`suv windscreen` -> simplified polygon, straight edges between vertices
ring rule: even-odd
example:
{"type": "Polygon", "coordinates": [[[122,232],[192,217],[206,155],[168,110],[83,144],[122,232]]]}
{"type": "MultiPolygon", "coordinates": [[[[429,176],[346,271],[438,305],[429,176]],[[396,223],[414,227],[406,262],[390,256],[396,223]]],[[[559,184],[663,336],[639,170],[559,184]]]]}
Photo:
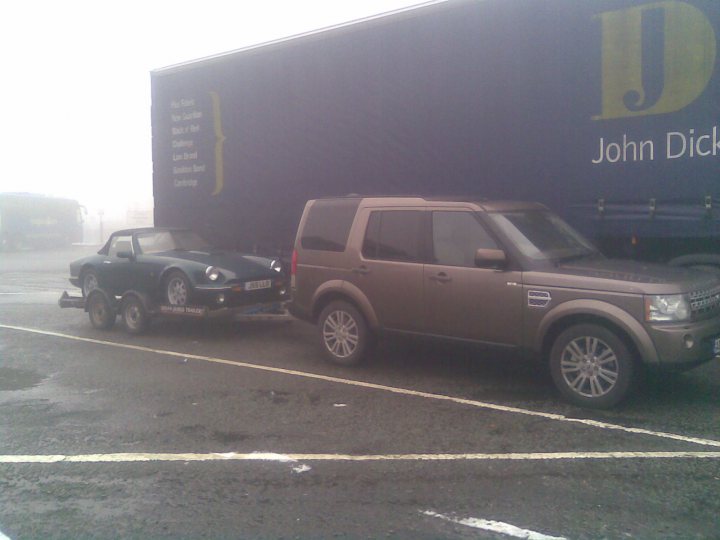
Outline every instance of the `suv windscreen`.
{"type": "Polygon", "coordinates": [[[350,230],[361,199],[355,199],[332,200],[319,200],[314,202],[310,209],[304,225],[300,241],[301,246],[305,249],[340,252],[344,252],[350,230]]]}
{"type": "Polygon", "coordinates": [[[568,261],[573,259],[599,255],[597,249],[587,240],[556,215],[546,211],[531,210],[496,213],[488,214],[490,218],[525,256],[535,260],[543,260],[568,261]]]}

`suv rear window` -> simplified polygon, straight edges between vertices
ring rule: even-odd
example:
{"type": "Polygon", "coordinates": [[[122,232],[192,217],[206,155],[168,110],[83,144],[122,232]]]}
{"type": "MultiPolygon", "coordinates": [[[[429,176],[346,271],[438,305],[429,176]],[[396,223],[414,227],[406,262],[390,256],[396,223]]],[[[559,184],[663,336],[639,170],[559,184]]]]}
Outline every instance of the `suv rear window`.
{"type": "Polygon", "coordinates": [[[360,200],[356,199],[330,200],[318,200],[310,207],[300,240],[301,246],[305,249],[340,252],[344,251],[350,231],[360,200]]]}

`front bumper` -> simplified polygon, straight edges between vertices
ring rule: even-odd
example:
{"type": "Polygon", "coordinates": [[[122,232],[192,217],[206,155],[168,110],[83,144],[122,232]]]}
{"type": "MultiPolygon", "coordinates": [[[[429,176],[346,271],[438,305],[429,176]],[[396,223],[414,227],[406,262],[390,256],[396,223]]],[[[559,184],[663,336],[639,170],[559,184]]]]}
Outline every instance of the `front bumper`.
{"type": "Polygon", "coordinates": [[[672,369],[687,369],[712,360],[720,355],[720,351],[716,350],[716,340],[720,339],[720,318],[714,318],[703,321],[694,322],[686,324],[666,324],[649,325],[648,332],[657,352],[661,367],[672,369]]]}

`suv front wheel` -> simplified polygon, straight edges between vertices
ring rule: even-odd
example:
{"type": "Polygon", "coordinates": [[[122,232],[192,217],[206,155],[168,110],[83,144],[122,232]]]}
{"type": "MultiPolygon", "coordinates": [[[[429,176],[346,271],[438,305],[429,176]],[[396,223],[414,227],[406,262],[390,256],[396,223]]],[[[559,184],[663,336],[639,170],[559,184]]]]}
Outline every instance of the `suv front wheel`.
{"type": "Polygon", "coordinates": [[[551,373],[555,384],[559,390],[569,401],[585,407],[600,408],[608,408],[614,406],[626,397],[630,390],[635,376],[635,364],[629,349],[615,333],[604,327],[593,324],[580,324],[566,329],[557,337],[551,351],[550,360],[551,373]]]}
{"type": "Polygon", "coordinates": [[[327,358],[335,363],[348,366],[359,364],[364,358],[370,337],[366,322],[361,313],[350,303],[343,301],[334,301],[327,305],[321,312],[318,323],[322,348],[327,358]]]}

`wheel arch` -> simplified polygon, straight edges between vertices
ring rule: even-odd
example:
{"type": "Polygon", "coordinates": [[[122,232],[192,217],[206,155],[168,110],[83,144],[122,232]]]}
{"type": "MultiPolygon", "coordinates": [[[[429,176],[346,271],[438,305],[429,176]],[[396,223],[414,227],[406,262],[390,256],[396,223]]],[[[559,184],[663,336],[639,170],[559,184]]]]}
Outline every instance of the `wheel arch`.
{"type": "Polygon", "coordinates": [[[611,304],[600,301],[589,301],[584,300],[562,304],[547,314],[541,323],[536,349],[540,354],[543,361],[547,361],[554,342],[561,333],[572,326],[580,324],[595,324],[603,327],[613,332],[620,338],[639,361],[646,363],[657,364],[659,359],[651,338],[640,323],[623,310],[611,304]]]}
{"type": "Polygon", "coordinates": [[[98,277],[98,283],[100,278],[98,268],[91,262],[85,262],[80,268],[78,274],[78,278],[82,289],[82,281],[87,271],[91,270],[95,272],[98,277]]]}
{"type": "Polygon", "coordinates": [[[192,273],[181,267],[174,264],[164,268],[160,273],[158,277],[158,285],[161,286],[165,283],[169,275],[174,272],[179,272],[183,274],[188,280],[191,285],[195,285],[195,281],[192,277],[192,273]]]}
{"type": "MultiPolygon", "coordinates": [[[[85,262],[79,269],[77,275],[77,285],[80,289],[83,297],[87,296],[85,292],[85,286],[84,282],[88,273],[92,272],[95,276],[96,280],[96,288],[101,289],[108,286],[106,280],[102,279],[100,270],[96,265],[91,262],[85,262]]],[[[112,296],[112,287],[108,287],[111,291],[104,291],[110,296],[112,296]]]]}
{"type": "Polygon", "coordinates": [[[334,280],[324,284],[317,290],[313,299],[311,315],[313,322],[317,322],[321,312],[330,302],[337,301],[345,301],[353,305],[362,314],[370,328],[377,328],[378,324],[377,317],[370,302],[360,289],[350,283],[339,280],[334,280]]]}

